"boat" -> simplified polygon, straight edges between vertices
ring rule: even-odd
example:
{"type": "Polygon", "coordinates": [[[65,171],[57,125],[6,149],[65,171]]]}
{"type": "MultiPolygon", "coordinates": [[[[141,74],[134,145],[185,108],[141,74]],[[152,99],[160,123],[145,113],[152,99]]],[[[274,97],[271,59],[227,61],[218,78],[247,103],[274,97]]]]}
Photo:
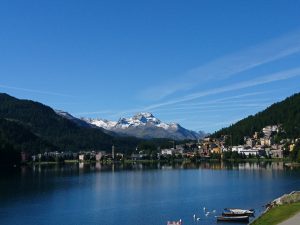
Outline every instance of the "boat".
{"type": "Polygon", "coordinates": [[[168,220],[167,225],[182,225],[183,224],[181,219],[178,221],[169,221],[168,220]]]}
{"type": "Polygon", "coordinates": [[[253,209],[241,209],[229,208],[225,208],[223,213],[221,214],[224,216],[254,216],[255,210],[253,209]]]}
{"type": "Polygon", "coordinates": [[[249,216],[216,216],[217,220],[218,221],[233,222],[247,222],[248,224],[249,220],[249,216]]]}
{"type": "Polygon", "coordinates": [[[246,213],[238,213],[228,212],[224,212],[223,211],[222,216],[226,217],[241,216],[253,216],[246,213]]]}

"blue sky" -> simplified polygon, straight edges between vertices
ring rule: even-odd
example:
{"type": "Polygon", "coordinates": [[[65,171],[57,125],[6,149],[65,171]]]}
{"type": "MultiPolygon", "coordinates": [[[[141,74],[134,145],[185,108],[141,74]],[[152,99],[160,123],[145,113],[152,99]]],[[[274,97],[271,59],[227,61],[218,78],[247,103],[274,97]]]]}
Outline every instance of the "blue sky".
{"type": "Polygon", "coordinates": [[[241,1],[237,0],[223,1],[179,1],[173,0],[129,1],[79,1],[75,0],[23,1],[6,0],[0,2],[0,91],[21,98],[36,100],[55,108],[67,111],[78,117],[105,118],[115,120],[142,111],[149,111],[162,120],[169,122],[178,122],[186,128],[211,132],[235,122],[293,94],[300,91],[300,1],[295,0],[285,1],[241,1]]]}

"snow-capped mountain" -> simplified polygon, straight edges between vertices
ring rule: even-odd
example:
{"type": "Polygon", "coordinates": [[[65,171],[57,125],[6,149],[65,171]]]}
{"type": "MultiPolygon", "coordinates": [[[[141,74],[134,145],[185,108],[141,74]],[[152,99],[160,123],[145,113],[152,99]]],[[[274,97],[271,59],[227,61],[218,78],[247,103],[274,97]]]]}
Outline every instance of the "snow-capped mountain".
{"type": "Polygon", "coordinates": [[[82,119],[86,122],[92,125],[103,128],[110,131],[120,134],[133,136],[141,138],[170,138],[178,140],[189,139],[196,139],[203,138],[203,133],[187,130],[176,123],[164,123],[155,117],[150,113],[147,112],[143,113],[139,113],[130,118],[122,118],[117,121],[111,121],[103,119],[82,119]]]}
{"type": "Polygon", "coordinates": [[[151,113],[139,113],[130,118],[120,118],[118,122],[101,119],[83,119],[87,122],[94,125],[107,129],[114,129],[118,128],[122,129],[126,129],[130,127],[135,127],[148,125],[152,125],[163,128],[167,129],[171,126],[169,124],[163,123],[158,119],[154,117],[151,113]]]}

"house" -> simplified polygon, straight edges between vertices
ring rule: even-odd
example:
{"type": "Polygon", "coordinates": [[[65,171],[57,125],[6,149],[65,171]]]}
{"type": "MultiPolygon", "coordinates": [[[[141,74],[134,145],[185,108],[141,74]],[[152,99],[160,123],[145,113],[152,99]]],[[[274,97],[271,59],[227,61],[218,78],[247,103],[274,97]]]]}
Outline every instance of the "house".
{"type": "Polygon", "coordinates": [[[223,146],[221,146],[221,151],[223,152],[227,152],[229,149],[227,147],[223,146]]]}
{"type": "Polygon", "coordinates": [[[85,155],[83,154],[79,154],[78,158],[79,156],[79,161],[84,161],[85,157],[85,155]]]}
{"type": "Polygon", "coordinates": [[[270,146],[274,143],[273,142],[271,138],[261,138],[260,140],[260,144],[263,146],[270,146]]]}
{"type": "Polygon", "coordinates": [[[265,151],[263,149],[259,148],[254,148],[246,147],[239,145],[241,146],[234,146],[232,147],[232,151],[235,151],[239,153],[240,154],[244,154],[245,156],[256,155],[254,156],[259,155],[261,156],[265,154],[265,151]]]}
{"type": "Polygon", "coordinates": [[[211,149],[211,153],[213,153],[220,154],[221,152],[221,148],[217,145],[213,143],[213,145],[212,143],[210,147],[211,149]]]}
{"type": "Polygon", "coordinates": [[[271,149],[270,154],[271,152],[271,157],[274,158],[283,158],[283,151],[280,149],[271,149]]]}
{"type": "Polygon", "coordinates": [[[170,155],[179,154],[183,154],[183,150],[182,148],[178,149],[176,149],[170,148],[172,149],[162,149],[161,151],[161,155],[170,155]]]}
{"type": "Polygon", "coordinates": [[[275,125],[271,125],[273,126],[267,126],[262,129],[263,134],[264,132],[265,137],[269,137],[273,134],[272,133],[280,131],[279,130],[279,126],[275,125]]]}
{"type": "Polygon", "coordinates": [[[250,148],[248,149],[244,149],[239,151],[238,153],[240,154],[244,154],[246,156],[251,156],[249,155],[254,156],[260,155],[260,150],[256,149],[252,149],[250,148]]]}
{"type": "Polygon", "coordinates": [[[209,155],[210,149],[210,144],[206,142],[204,142],[201,147],[200,146],[199,152],[201,156],[205,156],[209,155]]]}
{"type": "Polygon", "coordinates": [[[184,145],[176,145],[176,148],[174,149],[178,149],[179,151],[179,149],[183,151],[184,151],[185,147],[184,149],[184,145]]]}
{"type": "Polygon", "coordinates": [[[161,152],[162,155],[172,155],[173,153],[173,149],[162,149],[161,152]]]}
{"type": "Polygon", "coordinates": [[[244,150],[244,146],[240,145],[238,146],[232,146],[232,151],[234,152],[235,151],[239,153],[244,150]]]}
{"type": "Polygon", "coordinates": [[[246,146],[253,147],[255,146],[255,140],[254,140],[251,138],[246,138],[245,141],[246,146]]]}

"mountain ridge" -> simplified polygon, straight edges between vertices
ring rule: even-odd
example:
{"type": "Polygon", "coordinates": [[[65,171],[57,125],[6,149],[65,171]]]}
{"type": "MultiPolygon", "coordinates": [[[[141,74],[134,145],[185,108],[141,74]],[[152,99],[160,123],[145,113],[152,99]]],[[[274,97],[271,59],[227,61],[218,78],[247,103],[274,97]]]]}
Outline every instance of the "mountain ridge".
{"type": "MultiPolygon", "coordinates": [[[[111,149],[111,145],[115,144],[116,148],[121,148],[125,151],[130,149],[134,149],[138,142],[138,140],[132,137],[118,137],[108,134],[101,129],[96,129],[85,126],[81,126],[73,120],[68,119],[60,115],[50,107],[38,102],[16,98],[4,93],[0,93],[0,118],[4,120],[3,125],[9,125],[14,132],[13,128],[19,126],[23,127],[24,134],[30,132],[36,137],[40,139],[39,142],[52,143],[48,148],[49,150],[68,151],[78,151],[92,149],[96,150],[111,149]],[[16,123],[8,123],[4,121],[12,121],[16,123]]],[[[43,146],[34,145],[33,149],[26,145],[26,148],[22,149],[18,147],[18,150],[23,150],[27,152],[33,152],[46,151],[43,146]]],[[[18,143],[19,141],[12,139],[4,138],[14,146],[18,146],[22,146],[23,140],[18,143]]]]}
{"type": "Polygon", "coordinates": [[[282,101],[275,103],[271,105],[264,110],[255,114],[256,115],[251,115],[241,120],[236,123],[229,126],[230,127],[223,128],[211,135],[211,137],[220,137],[224,135],[230,135],[232,140],[231,140],[233,144],[239,144],[243,143],[244,136],[248,136],[260,131],[266,126],[273,125],[281,125],[287,137],[292,139],[300,137],[300,92],[288,97],[282,101]]]}
{"type": "Polygon", "coordinates": [[[119,134],[122,134],[146,139],[151,138],[169,138],[177,140],[191,139],[193,140],[205,137],[205,132],[199,133],[183,128],[180,124],[176,123],[167,123],[163,122],[157,118],[150,112],[140,112],[129,118],[121,118],[117,121],[112,121],[104,119],[81,118],[86,122],[91,124],[119,134]]]}

